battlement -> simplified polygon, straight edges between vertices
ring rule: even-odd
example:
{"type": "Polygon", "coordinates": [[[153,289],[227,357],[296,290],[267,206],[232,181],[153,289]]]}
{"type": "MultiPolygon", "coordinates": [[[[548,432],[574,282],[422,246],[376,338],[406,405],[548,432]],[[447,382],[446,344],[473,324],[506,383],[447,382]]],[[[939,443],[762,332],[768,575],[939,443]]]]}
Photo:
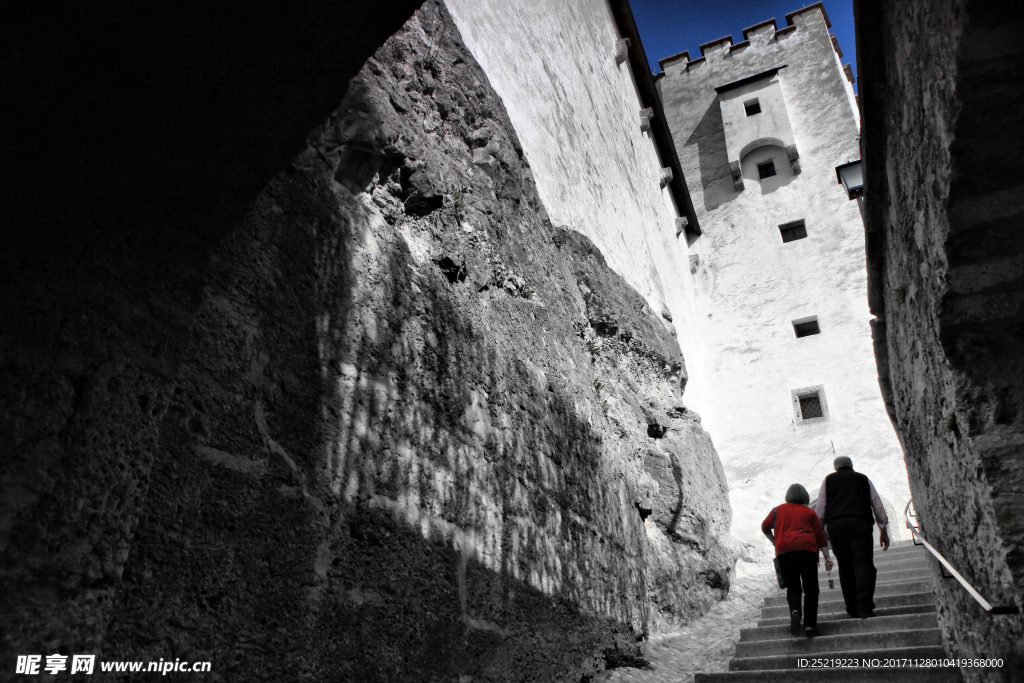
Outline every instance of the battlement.
{"type": "Polygon", "coordinates": [[[663,73],[666,63],[677,61],[681,59],[686,61],[690,61],[690,58],[688,50],[658,60],[659,67],[662,69],[662,73],[657,74],[659,77],[663,73]]]}
{"type": "Polygon", "coordinates": [[[820,1],[786,14],[787,25],[794,25],[793,17],[800,14],[818,9],[824,17],[827,29],[832,26],[822,2],[820,1]]]}
{"type": "Polygon", "coordinates": [[[702,44],[699,47],[702,56],[706,55],[708,50],[720,44],[725,45],[732,45],[732,38],[730,34],[725,36],[702,44]]]}
{"type": "MultiPolygon", "coordinates": [[[[749,47],[753,41],[766,43],[775,41],[792,33],[798,29],[798,23],[794,18],[809,12],[820,11],[825,23],[826,29],[830,29],[832,25],[822,2],[819,1],[784,15],[787,25],[779,29],[773,17],[742,29],[743,40],[734,44],[731,34],[699,45],[701,57],[691,60],[688,49],[657,61],[663,72],[667,66],[684,61],[686,70],[705,63],[709,55],[727,49],[729,53],[749,47]]],[[[842,52],[834,34],[829,33],[833,48],[841,60],[842,52]]]]}

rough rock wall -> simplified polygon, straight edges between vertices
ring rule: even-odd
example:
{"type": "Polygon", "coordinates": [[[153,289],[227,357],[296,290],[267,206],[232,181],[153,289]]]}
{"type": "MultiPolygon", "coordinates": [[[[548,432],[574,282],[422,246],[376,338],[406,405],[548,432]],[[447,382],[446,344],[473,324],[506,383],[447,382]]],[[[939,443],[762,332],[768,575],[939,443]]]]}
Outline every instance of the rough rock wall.
{"type": "Polygon", "coordinates": [[[11,8],[0,26],[3,122],[8,128],[0,166],[6,189],[5,218],[0,224],[0,588],[0,671],[13,673],[12,653],[95,650],[104,633],[112,597],[129,553],[178,363],[187,343],[208,260],[219,238],[238,226],[263,185],[299,152],[309,131],[329,115],[368,56],[409,17],[419,2],[386,0],[369,7],[292,0],[267,2],[239,14],[233,7],[208,5],[191,13],[166,4],[128,15],[120,4],[88,7],[45,2],[11,8]]]}
{"type": "MultiPolygon", "coordinates": [[[[697,417],[680,404],[684,362],[671,330],[584,239],[547,224],[509,118],[442,8],[429,3],[360,73],[338,111],[310,139],[310,147],[264,190],[242,228],[225,239],[212,257],[201,302],[165,414],[133,453],[109,453],[111,468],[147,465],[149,488],[130,500],[118,489],[104,494],[137,531],[111,551],[122,564],[96,571],[109,610],[87,628],[39,636],[49,619],[32,614],[32,604],[56,604],[43,590],[20,604],[19,622],[3,645],[12,652],[89,647],[109,658],[207,658],[223,680],[447,680],[465,674],[484,680],[573,680],[638,652],[637,640],[653,626],[701,611],[727,590],[732,556],[723,545],[730,518],[722,470],[697,417]]],[[[146,393],[116,393],[147,416],[158,403],[146,393]]],[[[93,400],[93,415],[109,410],[93,400]]]]}
{"type": "MultiPolygon", "coordinates": [[[[1024,472],[1020,450],[1024,437],[1022,346],[1021,209],[1021,177],[1003,172],[997,160],[1024,154],[1021,109],[1006,106],[1006,94],[1021,92],[1024,67],[1021,21],[997,4],[951,1],[926,4],[899,2],[880,7],[858,6],[865,133],[866,199],[872,311],[878,316],[879,365],[890,392],[896,425],[905,449],[912,493],[924,534],[987,599],[996,605],[1021,607],[1024,582],[1024,472]]],[[[964,671],[970,681],[1017,677],[1024,668],[1024,617],[986,614],[958,584],[948,579],[939,583],[940,624],[953,654],[1003,656],[1008,662],[1002,671],[964,671]]]]}

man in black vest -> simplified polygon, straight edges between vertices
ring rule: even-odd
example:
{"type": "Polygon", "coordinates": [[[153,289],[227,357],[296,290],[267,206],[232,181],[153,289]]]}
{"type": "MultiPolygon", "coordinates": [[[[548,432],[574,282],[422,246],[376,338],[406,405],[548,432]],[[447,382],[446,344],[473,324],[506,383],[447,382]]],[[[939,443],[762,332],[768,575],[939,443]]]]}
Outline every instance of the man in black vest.
{"type": "Polygon", "coordinates": [[[834,460],[835,471],[823,480],[815,506],[816,513],[823,522],[837,562],[840,582],[847,613],[854,617],[866,618],[873,616],[876,572],[873,562],[872,535],[872,523],[876,521],[880,530],[880,544],[884,551],[888,549],[887,517],[880,499],[871,481],[863,474],[854,471],[850,457],[840,456],[834,460]]]}

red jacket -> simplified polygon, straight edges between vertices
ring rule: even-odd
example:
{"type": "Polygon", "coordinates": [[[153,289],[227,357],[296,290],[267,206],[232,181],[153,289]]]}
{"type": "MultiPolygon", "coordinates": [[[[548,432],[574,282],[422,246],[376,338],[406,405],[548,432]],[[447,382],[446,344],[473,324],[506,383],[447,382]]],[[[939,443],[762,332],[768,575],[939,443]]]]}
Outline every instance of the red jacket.
{"type": "Polygon", "coordinates": [[[827,545],[826,537],[821,523],[813,509],[805,505],[785,503],[774,509],[776,519],[773,525],[773,515],[771,511],[762,523],[762,532],[767,533],[774,528],[776,554],[797,550],[806,550],[817,554],[819,549],[827,545]]]}

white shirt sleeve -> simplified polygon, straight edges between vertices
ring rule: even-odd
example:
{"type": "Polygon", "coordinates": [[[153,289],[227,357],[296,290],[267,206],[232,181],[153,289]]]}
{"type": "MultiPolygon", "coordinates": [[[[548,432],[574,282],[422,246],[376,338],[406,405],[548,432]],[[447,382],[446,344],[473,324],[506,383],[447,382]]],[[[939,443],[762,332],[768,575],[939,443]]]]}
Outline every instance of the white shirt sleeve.
{"type": "Polygon", "coordinates": [[[872,482],[868,479],[870,491],[871,504],[873,511],[875,520],[880,530],[884,529],[888,522],[884,507],[876,490],[872,482]]]}
{"type": "Polygon", "coordinates": [[[824,525],[824,518],[826,506],[826,481],[823,479],[815,505],[815,513],[824,525]]]}

